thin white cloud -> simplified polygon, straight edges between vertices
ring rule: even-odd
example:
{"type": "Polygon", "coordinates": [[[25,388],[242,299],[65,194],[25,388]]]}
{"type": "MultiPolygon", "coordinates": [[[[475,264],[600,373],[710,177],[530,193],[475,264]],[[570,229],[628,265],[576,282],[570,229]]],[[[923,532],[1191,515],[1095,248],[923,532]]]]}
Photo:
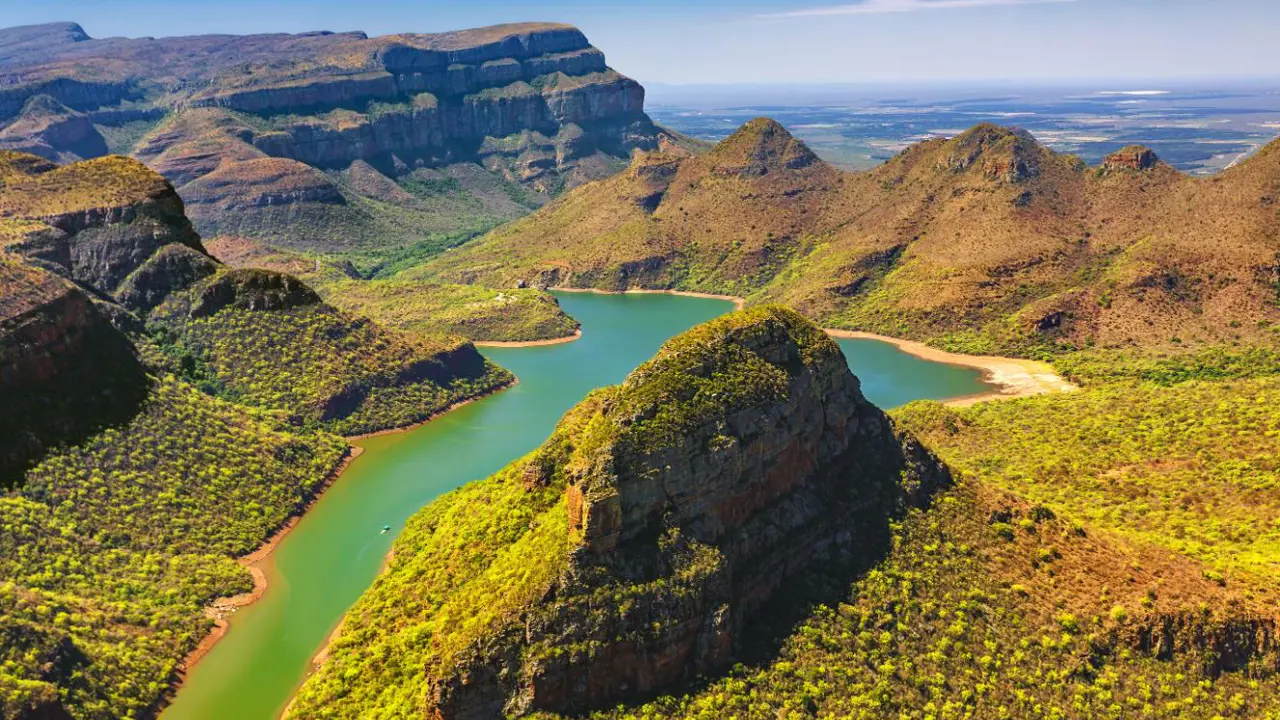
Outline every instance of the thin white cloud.
{"type": "Polygon", "coordinates": [[[905,13],[930,10],[959,9],[999,6],[1012,6],[1065,3],[1077,0],[864,0],[849,4],[821,7],[814,7],[791,11],[763,14],[758,17],[780,18],[787,17],[811,17],[870,14],[905,13]]]}

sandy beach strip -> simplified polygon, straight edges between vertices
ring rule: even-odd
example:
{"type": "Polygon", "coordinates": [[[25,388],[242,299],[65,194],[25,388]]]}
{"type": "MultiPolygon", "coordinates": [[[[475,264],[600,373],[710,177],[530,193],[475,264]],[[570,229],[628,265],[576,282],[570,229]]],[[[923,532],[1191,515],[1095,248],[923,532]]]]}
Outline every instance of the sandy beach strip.
{"type": "Polygon", "coordinates": [[[991,391],[948,400],[944,404],[955,407],[963,407],[989,400],[1020,398],[1044,394],[1075,391],[1079,388],[1062,377],[1047,363],[1032,360],[994,356],[982,356],[953,353],[937,349],[919,342],[899,339],[867,332],[826,329],[827,334],[836,338],[873,340],[891,344],[906,353],[929,361],[974,368],[983,371],[983,380],[994,387],[991,391]]]}
{"type": "Polygon", "coordinates": [[[579,328],[571,335],[558,338],[526,341],[472,341],[477,348],[523,348],[532,347],[551,346],[574,342],[582,337],[582,332],[579,328]]]}
{"type": "MultiPolygon", "coordinates": [[[[989,391],[947,400],[944,404],[954,407],[964,407],[990,400],[1010,399],[1051,393],[1075,391],[1079,388],[1062,377],[1047,363],[1025,359],[952,353],[934,348],[923,343],[860,331],[851,331],[823,328],[828,335],[834,338],[875,340],[893,345],[903,352],[930,361],[979,369],[983,374],[983,380],[993,388],[989,391]]],[[[619,292],[594,289],[551,287],[552,291],[605,294],[662,294],[731,301],[739,311],[745,307],[745,298],[689,291],[635,289],[619,292]]]]}

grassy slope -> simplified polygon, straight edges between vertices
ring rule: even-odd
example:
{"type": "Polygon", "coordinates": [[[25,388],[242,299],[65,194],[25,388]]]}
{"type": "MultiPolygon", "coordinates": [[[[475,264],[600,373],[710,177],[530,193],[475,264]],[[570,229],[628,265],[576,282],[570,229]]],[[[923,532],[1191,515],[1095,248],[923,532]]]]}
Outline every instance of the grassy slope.
{"type": "MultiPolygon", "coordinates": [[[[941,455],[961,478],[958,488],[897,526],[893,554],[853,584],[844,603],[814,608],[776,652],[753,655],[727,676],[638,705],[599,713],[599,717],[1062,718],[1280,718],[1280,686],[1271,634],[1280,615],[1277,487],[1280,378],[1255,356],[1189,363],[1181,354],[1165,360],[1138,357],[1115,363],[1087,355],[1068,358],[1087,387],[1079,393],[950,409],[928,402],[906,407],[895,419],[941,455]]],[[[442,612],[462,590],[435,591],[479,577],[504,551],[528,557],[533,515],[547,512],[557,494],[521,504],[524,459],[486,482],[471,485],[432,504],[402,537],[392,566],[349,616],[329,662],[300,694],[299,714],[384,709],[391,718],[421,713],[423,661],[404,662],[438,643],[432,639],[458,618],[488,616],[476,610],[442,612]]],[[[584,423],[570,415],[563,428],[584,423]]]]}
{"type": "Polygon", "coordinates": [[[413,271],[382,273],[372,279],[360,279],[324,260],[297,253],[277,250],[250,239],[222,237],[208,243],[210,252],[231,266],[243,268],[259,267],[295,274],[305,279],[330,304],[352,314],[372,319],[381,326],[428,338],[443,335],[459,336],[476,342],[495,341],[502,342],[543,340],[571,336],[578,328],[578,323],[562,311],[553,295],[536,289],[495,290],[475,285],[445,284],[419,280],[413,271]]]}
{"type": "Polygon", "coordinates": [[[954,349],[1038,354],[1094,344],[1111,347],[1270,342],[1279,316],[1275,272],[1280,221],[1274,206],[1280,183],[1280,143],[1212,179],[1192,179],[1162,164],[1126,165],[1124,156],[1096,169],[1038,146],[1028,135],[982,125],[952,140],[930,140],[867,173],[843,173],[818,161],[805,161],[803,148],[778,125],[763,120],[750,123],[711,152],[697,157],[650,155],[637,159],[627,173],[577,189],[538,212],[425,264],[423,277],[510,287],[518,280],[599,288],[658,287],[729,293],[790,304],[828,325],[912,337],[954,349]]]}
{"type": "MultiPolygon", "coordinates": [[[[837,349],[818,331],[792,314],[764,308],[727,316],[684,333],[665,344],[657,357],[634,371],[622,385],[597,390],[569,411],[540,449],[485,480],[468,485],[437,500],[415,515],[397,540],[390,565],[347,615],[325,663],[299,692],[289,717],[354,717],[376,712],[387,717],[421,717],[424,693],[431,680],[451,676],[481,648],[499,642],[505,631],[518,627],[535,602],[596,604],[653,591],[650,587],[613,581],[574,589],[580,597],[570,600],[566,591],[549,595],[568,567],[568,553],[579,544],[569,526],[565,492],[570,475],[613,462],[612,453],[648,451],[728,410],[775,401],[786,386],[786,371],[739,345],[724,343],[726,334],[778,332],[775,324],[784,323],[810,363],[837,349]],[[545,482],[528,482],[529,475],[547,474],[545,482]]],[[[674,573],[650,582],[678,594],[683,581],[695,587],[698,581],[674,573]]],[[[535,645],[524,653],[590,652],[585,648],[535,645]]],[[[586,495],[609,490],[578,478],[586,495]]]]}
{"type": "Polygon", "coordinates": [[[212,286],[272,273],[252,270],[231,270],[209,279],[186,292],[173,297],[153,313],[152,320],[163,328],[170,354],[180,357],[218,395],[249,405],[286,410],[296,422],[351,435],[410,425],[424,420],[463,400],[484,394],[511,381],[510,373],[481,358],[464,339],[444,336],[429,338],[388,331],[364,318],[353,317],[313,298],[295,306],[271,310],[233,305],[204,316],[193,310],[212,286]]]}
{"type": "Polygon", "coordinates": [[[4,192],[0,196],[0,214],[33,217],[68,214],[103,208],[119,207],[136,203],[139,199],[161,196],[169,190],[164,179],[136,161],[118,156],[109,156],[58,167],[30,174],[21,170],[21,163],[30,161],[28,157],[9,153],[0,153],[0,166],[20,165],[0,169],[0,179],[4,192]]]}
{"type": "Polygon", "coordinates": [[[134,716],[155,705],[173,679],[177,663],[210,628],[202,607],[214,598],[250,590],[253,580],[232,558],[254,549],[316,491],[347,450],[340,437],[292,430],[277,417],[212,399],[173,378],[158,381],[143,411],[126,425],[103,432],[81,445],[52,452],[28,474],[25,487],[0,497],[1,544],[0,623],[0,685],[22,689],[19,695],[40,694],[55,685],[70,713],[83,719],[134,716]]]}
{"type": "Polygon", "coordinates": [[[1280,416],[1275,410],[1280,378],[1211,382],[1194,381],[1167,388],[1149,383],[1117,383],[1093,386],[1082,392],[947,411],[931,405],[909,408],[902,413],[910,425],[956,469],[1106,529],[1198,559],[1220,574],[1243,576],[1271,593],[1280,588],[1275,559],[1280,551],[1280,457],[1276,450],[1280,416]]]}
{"type": "MultiPolygon", "coordinates": [[[[460,340],[409,339],[324,305],[300,281],[276,275],[257,285],[227,269],[175,297],[150,319],[149,334],[136,332],[142,323],[105,297],[94,304],[129,328],[128,335],[101,321],[95,327],[140,356],[159,379],[142,377],[143,405],[85,435],[50,442],[17,488],[0,498],[0,717],[20,717],[64,708],[76,718],[149,716],[164,701],[179,663],[212,625],[204,610],[212,600],[252,589],[252,577],[233,559],[258,547],[318,490],[348,450],[345,441],[316,427],[355,433],[408,424],[507,381],[510,374],[486,362],[460,340]],[[325,397],[354,390],[360,401],[328,418],[317,410],[325,397]],[[220,311],[194,318],[188,311],[193,302],[228,302],[220,311]]],[[[31,156],[5,154],[0,159],[0,208],[27,217],[117,207],[98,235],[128,233],[129,209],[170,192],[164,180],[133,160],[111,157],[59,168],[31,156]]],[[[95,336],[86,348],[59,341],[61,316],[49,315],[35,330],[42,345],[30,346],[31,332],[8,345],[10,324],[0,322],[0,343],[28,372],[80,362],[104,364],[104,340],[95,336]]],[[[32,267],[19,255],[0,256],[0,316],[7,321],[59,298],[68,284],[32,267]]],[[[49,229],[38,221],[0,219],[0,247],[49,229]]],[[[55,376],[59,388],[82,391],[55,376]]],[[[118,407],[127,399],[118,392],[111,397],[118,407]]],[[[58,406],[43,396],[41,409],[58,406]]]]}
{"type": "Polygon", "coordinates": [[[689,692],[594,715],[599,718],[933,718],[1275,718],[1280,687],[1273,671],[1260,670],[1256,681],[1243,671],[1208,677],[1199,669],[1212,655],[1190,648],[1163,662],[1136,648],[1145,627],[1190,613],[1190,624],[1210,628],[1224,615],[1236,612],[1237,596],[1199,576],[1193,563],[1164,553],[1129,548],[997,492],[968,481],[940,498],[929,511],[916,511],[896,528],[892,555],[853,584],[845,602],[814,608],[769,661],[738,666],[732,673],[689,692]],[[1011,522],[990,522],[993,512],[1011,522]]]}
{"type": "Polygon", "coordinates": [[[579,324],[563,312],[555,298],[546,292],[533,289],[495,290],[479,286],[426,284],[409,280],[364,280],[344,279],[334,282],[316,282],[317,291],[330,303],[353,314],[371,318],[383,326],[411,333],[446,333],[478,341],[527,341],[568,337],[578,330],[579,324]]]}

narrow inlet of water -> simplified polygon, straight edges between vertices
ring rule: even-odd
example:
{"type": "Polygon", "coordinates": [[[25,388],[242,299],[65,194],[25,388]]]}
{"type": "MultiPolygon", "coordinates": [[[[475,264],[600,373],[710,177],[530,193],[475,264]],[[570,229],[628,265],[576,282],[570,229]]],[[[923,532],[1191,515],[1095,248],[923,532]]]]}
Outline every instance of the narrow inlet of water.
{"type": "MultiPolygon", "coordinates": [[[[410,432],[380,436],[358,442],[365,450],[280,544],[266,567],[269,588],[262,599],[232,616],[228,632],[195,668],[163,716],[164,720],[270,720],[278,715],[308,671],[312,659],[346,610],[374,580],[392,543],[408,517],[440,495],[473,480],[482,479],[539,446],[565,412],[595,388],[620,382],[673,335],[734,309],[727,301],[660,295],[561,294],[561,306],[582,323],[584,336],[576,342],[544,347],[487,349],[484,353],[516,374],[520,381],[515,387],[461,408],[410,432]]],[[[917,399],[946,399],[984,391],[979,371],[924,361],[875,340],[840,340],[869,400],[887,409],[917,399]]]]}

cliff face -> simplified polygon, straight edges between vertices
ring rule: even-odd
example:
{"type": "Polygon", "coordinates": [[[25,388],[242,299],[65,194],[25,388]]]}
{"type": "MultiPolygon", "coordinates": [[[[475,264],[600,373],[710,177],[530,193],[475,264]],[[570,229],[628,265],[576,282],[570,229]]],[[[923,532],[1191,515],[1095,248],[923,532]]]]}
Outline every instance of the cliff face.
{"type": "Polygon", "coordinates": [[[110,324],[84,292],[64,280],[0,253],[0,486],[16,484],[49,445],[76,441],[106,424],[128,418],[145,396],[148,386],[143,368],[128,340],[110,324]]]}
{"type": "MultiPolygon", "coordinates": [[[[573,26],[528,23],[433,35],[408,34],[370,38],[361,33],[94,40],[76,25],[60,24],[0,30],[0,59],[4,62],[0,94],[0,143],[61,159],[86,157],[107,152],[96,127],[146,122],[154,129],[130,150],[180,186],[218,169],[224,180],[255,173],[243,161],[272,156],[335,172],[361,161],[398,180],[417,170],[476,163],[540,201],[564,188],[611,173],[635,148],[657,148],[659,133],[644,113],[644,88],[607,67],[604,56],[573,26]],[[50,131],[49,108],[59,108],[59,132],[50,131]],[[169,116],[157,126],[158,113],[169,116]]],[[[248,202],[250,209],[266,204],[305,206],[312,198],[263,190],[269,200],[248,202]]],[[[204,186],[201,197],[212,203],[244,191],[213,193],[204,186]]],[[[249,233],[259,237],[272,235],[265,221],[249,233]]],[[[359,191],[331,183],[328,193],[359,191]]],[[[345,217],[340,223],[360,226],[361,218],[345,217]]],[[[417,209],[414,203],[401,200],[394,207],[417,209]]],[[[223,207],[209,213],[220,217],[230,211],[223,207]]]]}
{"type": "MultiPolygon", "coordinates": [[[[325,305],[311,288],[292,275],[268,271],[230,270],[209,255],[185,214],[183,201],[165,179],[136,160],[111,156],[59,166],[32,155],[0,152],[0,258],[15,269],[0,284],[14,310],[0,318],[0,357],[6,400],[0,420],[14,449],[5,449],[1,465],[19,470],[51,441],[71,442],[102,425],[130,418],[149,386],[130,339],[153,350],[147,360],[163,365],[163,372],[195,374],[215,394],[231,388],[239,399],[291,412],[299,423],[328,423],[332,428],[364,433],[411,424],[462,399],[485,393],[509,381],[509,374],[484,359],[471,344],[437,332],[410,339],[325,305]],[[259,365],[270,353],[279,356],[270,373],[259,365]],[[156,336],[147,338],[143,320],[155,321],[156,336]]],[[[266,159],[263,175],[273,175],[271,164],[295,161],[266,159]]]]}
{"type": "MultiPolygon", "coordinates": [[[[632,374],[614,397],[606,399],[566,457],[562,446],[536,457],[527,482],[546,482],[563,472],[570,534],[576,541],[565,580],[553,590],[554,601],[529,613],[524,633],[528,646],[517,674],[522,679],[501,694],[504,710],[547,710],[573,713],[638,696],[721,669],[744,641],[744,628],[804,574],[840,574],[870,562],[882,550],[890,518],[926,499],[950,478],[942,465],[912,440],[899,437],[884,414],[864,399],[843,355],[821,332],[792,312],[767,308],[707,325],[671,342],[655,359],[632,374]],[[601,601],[604,594],[632,591],[630,608],[601,601]]],[[[440,718],[478,718],[499,699],[448,679],[437,687],[440,718]]],[[[474,677],[491,659],[477,660],[454,677],[474,677]]]]}
{"type": "Polygon", "coordinates": [[[417,697],[427,718],[478,719],[546,710],[578,714],[723,668],[765,610],[790,598],[796,586],[827,578],[838,585],[884,550],[890,520],[949,482],[947,470],[913,440],[899,435],[885,415],[865,401],[837,345],[793,311],[764,307],[715,320],[674,339],[619,387],[599,391],[569,412],[542,449],[458,497],[445,498],[424,512],[400,540],[392,567],[347,619],[330,660],[299,696],[293,715],[306,718],[313,705],[356,716],[375,713],[390,697],[417,697]],[[416,634],[390,667],[375,660],[405,640],[394,628],[416,634]]]}
{"type": "MultiPolygon", "coordinates": [[[[0,215],[22,218],[38,225],[11,239],[4,249],[23,256],[47,269],[138,310],[136,282],[126,284],[127,279],[164,249],[177,245],[191,251],[184,264],[207,265],[211,263],[184,212],[183,203],[169,183],[136,161],[114,156],[63,166],[40,165],[32,157],[9,153],[0,156],[7,173],[0,196],[0,215]]],[[[173,266],[178,257],[169,254],[167,262],[173,266]]]]}

